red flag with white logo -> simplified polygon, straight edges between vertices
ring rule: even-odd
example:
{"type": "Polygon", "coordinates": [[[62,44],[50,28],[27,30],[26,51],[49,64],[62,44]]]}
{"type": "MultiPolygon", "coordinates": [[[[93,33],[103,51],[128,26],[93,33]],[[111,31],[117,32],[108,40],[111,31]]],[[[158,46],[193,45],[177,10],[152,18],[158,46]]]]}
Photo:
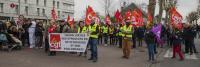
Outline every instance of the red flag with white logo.
{"type": "Polygon", "coordinates": [[[131,21],[131,14],[132,16],[130,9],[125,13],[125,17],[126,21],[131,21]]]}
{"type": "Polygon", "coordinates": [[[86,16],[85,21],[86,25],[90,25],[91,22],[94,17],[96,17],[96,13],[93,11],[92,7],[88,6],[87,10],[86,11],[86,16]]]}
{"type": "Polygon", "coordinates": [[[182,29],[182,19],[183,21],[182,15],[178,12],[177,12],[175,7],[173,7],[173,9],[172,7],[170,11],[171,15],[170,13],[171,18],[170,18],[172,26],[180,30],[182,29]]]}
{"type": "Polygon", "coordinates": [[[142,11],[139,9],[140,10],[136,9],[134,11],[133,9],[132,16],[132,21],[134,26],[143,26],[145,24],[143,22],[142,11]]]}

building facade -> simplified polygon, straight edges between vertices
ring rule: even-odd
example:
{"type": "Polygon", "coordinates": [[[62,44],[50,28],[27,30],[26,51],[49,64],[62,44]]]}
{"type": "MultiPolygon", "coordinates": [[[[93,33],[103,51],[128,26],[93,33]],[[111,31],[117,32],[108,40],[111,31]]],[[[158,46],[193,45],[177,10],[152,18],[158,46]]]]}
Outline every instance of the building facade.
{"type": "Polygon", "coordinates": [[[0,3],[0,20],[5,19],[3,20],[8,19],[8,20],[14,17],[15,18],[19,16],[19,15],[23,15],[27,18],[42,19],[50,19],[51,17],[51,10],[53,9],[53,5],[55,7],[56,15],[58,16],[58,20],[60,20],[66,18],[69,14],[72,17],[74,17],[74,0],[1,0],[0,3]]]}

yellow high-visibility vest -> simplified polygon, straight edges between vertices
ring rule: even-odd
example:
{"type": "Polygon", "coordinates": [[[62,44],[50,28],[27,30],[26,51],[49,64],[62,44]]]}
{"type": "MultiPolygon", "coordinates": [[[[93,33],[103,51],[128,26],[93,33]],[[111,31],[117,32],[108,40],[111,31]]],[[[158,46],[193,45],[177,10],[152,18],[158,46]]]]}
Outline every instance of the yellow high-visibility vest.
{"type": "Polygon", "coordinates": [[[107,26],[103,26],[103,33],[108,33],[108,27],[107,26]]]}
{"type": "Polygon", "coordinates": [[[119,34],[119,36],[123,36],[121,37],[126,36],[122,33],[123,29],[123,25],[122,27],[120,27],[119,31],[120,29],[119,34]]]}
{"type": "MultiPolygon", "coordinates": [[[[89,26],[89,30],[91,33],[96,32],[97,28],[97,24],[93,24],[95,25],[89,26]]],[[[91,34],[90,37],[93,38],[98,38],[98,33],[96,34],[91,34]]]]}
{"type": "Polygon", "coordinates": [[[86,33],[87,29],[87,27],[85,25],[82,29],[82,31],[81,31],[79,26],[78,30],[78,33],[86,33]]]}
{"type": "Polygon", "coordinates": [[[127,25],[124,25],[123,28],[124,37],[126,37],[131,38],[132,36],[132,25],[129,25],[127,28],[127,25]]]}
{"type": "Polygon", "coordinates": [[[109,27],[109,34],[113,34],[113,28],[111,27],[109,27]]]}

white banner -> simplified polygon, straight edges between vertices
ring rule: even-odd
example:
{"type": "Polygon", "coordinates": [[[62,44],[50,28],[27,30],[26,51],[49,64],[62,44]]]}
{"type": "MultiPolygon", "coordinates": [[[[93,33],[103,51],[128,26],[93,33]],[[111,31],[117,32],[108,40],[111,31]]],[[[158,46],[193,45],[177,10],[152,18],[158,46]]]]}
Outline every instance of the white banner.
{"type": "Polygon", "coordinates": [[[87,45],[87,44],[89,40],[89,36],[85,33],[50,33],[49,35],[49,39],[50,51],[60,51],[75,52],[85,52],[87,45]]]}

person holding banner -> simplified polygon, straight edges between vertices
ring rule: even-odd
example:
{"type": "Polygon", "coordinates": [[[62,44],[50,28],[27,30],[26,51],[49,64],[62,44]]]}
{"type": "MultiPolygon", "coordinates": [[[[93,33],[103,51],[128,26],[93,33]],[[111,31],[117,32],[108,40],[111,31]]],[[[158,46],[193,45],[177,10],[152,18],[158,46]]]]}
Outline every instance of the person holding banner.
{"type": "MultiPolygon", "coordinates": [[[[87,33],[88,26],[85,26],[84,22],[83,21],[79,21],[78,33],[87,33]]],[[[86,58],[87,52],[87,47],[85,53],[84,51],[84,55],[86,58]]],[[[80,57],[83,53],[82,51],[79,55],[80,57]]]]}
{"type": "MultiPolygon", "coordinates": [[[[50,51],[49,38],[47,34],[45,41],[45,52],[49,51],[49,56],[55,56],[56,55],[56,51],[50,51]]],[[[56,33],[57,31],[57,26],[54,20],[52,20],[48,29],[48,34],[50,33],[56,33]]]]}
{"type": "Polygon", "coordinates": [[[64,20],[63,19],[60,23],[59,28],[59,33],[64,33],[64,30],[66,26],[66,24],[64,20]]]}
{"type": "Polygon", "coordinates": [[[91,52],[91,56],[90,59],[87,60],[93,60],[93,62],[97,62],[97,58],[98,60],[97,55],[98,54],[97,51],[98,37],[99,32],[98,25],[93,21],[95,20],[93,20],[90,25],[89,28],[90,35],[89,42],[91,52]]]}
{"type": "Polygon", "coordinates": [[[126,22],[126,26],[125,24],[123,27],[122,33],[124,34],[123,41],[122,50],[123,48],[123,54],[122,58],[124,58],[129,59],[131,50],[132,42],[132,33],[133,29],[130,21],[128,19],[126,22]]]}

